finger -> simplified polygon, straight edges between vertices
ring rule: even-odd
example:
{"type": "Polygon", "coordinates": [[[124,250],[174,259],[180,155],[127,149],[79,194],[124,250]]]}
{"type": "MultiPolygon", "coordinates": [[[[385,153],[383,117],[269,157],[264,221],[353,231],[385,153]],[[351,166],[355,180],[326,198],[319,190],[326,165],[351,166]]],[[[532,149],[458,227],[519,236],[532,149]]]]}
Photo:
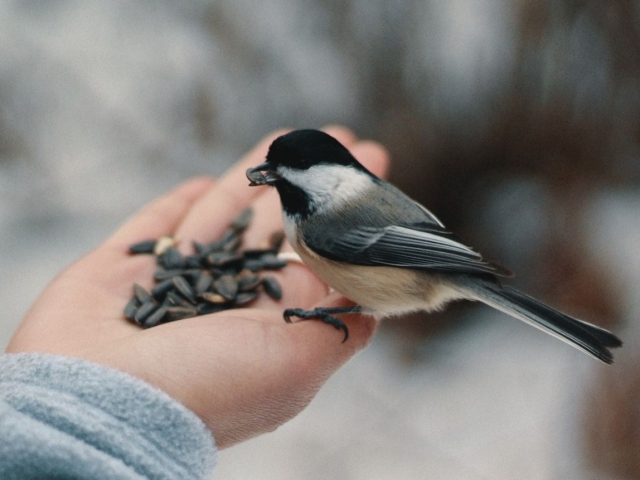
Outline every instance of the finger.
{"type": "MultiPolygon", "coordinates": [[[[232,323],[240,319],[252,319],[269,324],[277,328],[283,336],[281,348],[290,347],[294,349],[293,355],[295,362],[309,375],[318,365],[323,365],[322,369],[327,377],[354,354],[368,345],[377,329],[380,321],[371,316],[362,314],[341,314],[337,315],[346,325],[349,330],[349,339],[344,343],[344,332],[319,320],[309,320],[293,319],[293,323],[285,323],[281,315],[261,309],[238,309],[225,312],[212,316],[211,322],[228,321],[232,323]]],[[[327,307],[325,308],[352,306],[354,304],[337,292],[333,292],[308,308],[327,307]]]]}
{"type": "MultiPolygon", "coordinates": [[[[379,321],[372,316],[360,314],[338,314],[337,316],[344,322],[349,331],[349,339],[343,343],[344,337],[344,332],[319,320],[295,320],[287,326],[291,327],[291,334],[294,338],[293,342],[304,346],[304,356],[300,361],[310,364],[317,363],[319,359],[324,359],[328,368],[333,370],[326,372],[329,374],[345,362],[358,351],[364,348],[369,343],[378,327],[379,321]],[[330,357],[333,361],[327,361],[326,357],[330,357]]],[[[312,308],[324,307],[325,308],[351,306],[355,305],[337,292],[333,292],[317,302],[312,308]]]]}
{"type": "Polygon", "coordinates": [[[322,132],[323,131],[337,140],[344,146],[349,149],[352,145],[356,143],[358,139],[354,132],[350,129],[346,127],[339,125],[328,125],[321,128],[322,132]]]}
{"type": "Polygon", "coordinates": [[[390,156],[385,147],[378,143],[373,141],[360,141],[351,150],[351,152],[357,160],[365,166],[369,171],[382,178],[386,177],[388,173],[390,162],[390,156]]]}
{"type": "Polygon", "coordinates": [[[186,182],[145,207],[131,218],[106,242],[104,246],[127,246],[133,243],[147,239],[154,239],[166,235],[171,235],[187,213],[196,200],[206,193],[214,184],[213,178],[195,178],[186,182]]]}
{"type": "MultiPolygon", "coordinates": [[[[286,323],[281,314],[263,309],[249,308],[228,310],[208,316],[193,318],[158,327],[159,329],[166,328],[179,328],[174,325],[179,322],[183,326],[197,324],[202,325],[207,324],[214,326],[228,323],[233,326],[240,320],[246,320],[268,324],[270,328],[274,327],[278,328],[280,334],[286,337],[280,339],[286,345],[299,346],[307,355],[301,358],[298,352],[296,362],[305,361],[310,364],[316,364],[319,358],[330,357],[337,361],[329,364],[335,368],[343,363],[355,353],[365,347],[371,340],[380,322],[373,316],[362,314],[336,314],[346,324],[349,330],[349,337],[345,342],[343,331],[316,319],[305,320],[292,318],[292,323],[286,323]]],[[[333,292],[314,304],[310,305],[308,309],[321,307],[326,308],[353,306],[355,304],[337,292],[333,292]]]]}
{"type": "Polygon", "coordinates": [[[253,199],[266,191],[266,187],[248,187],[248,181],[245,174],[246,170],[263,162],[269,146],[275,138],[284,134],[288,130],[280,130],[270,134],[262,140],[238,163],[221,178],[213,189],[212,189],[194,205],[177,229],[176,236],[185,240],[181,246],[182,253],[190,253],[190,241],[198,241],[204,243],[220,236],[237,213],[248,206],[253,199]]]}

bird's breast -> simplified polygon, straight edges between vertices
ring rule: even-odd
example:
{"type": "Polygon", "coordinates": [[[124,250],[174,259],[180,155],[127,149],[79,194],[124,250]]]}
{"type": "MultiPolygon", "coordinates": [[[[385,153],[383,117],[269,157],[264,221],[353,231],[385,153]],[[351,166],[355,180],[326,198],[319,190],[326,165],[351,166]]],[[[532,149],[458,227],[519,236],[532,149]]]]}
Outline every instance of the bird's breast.
{"type": "Polygon", "coordinates": [[[357,265],[329,260],[313,252],[298,236],[294,223],[285,221],[285,232],[292,246],[307,266],[323,281],[350,300],[363,307],[365,311],[379,317],[391,316],[409,312],[423,310],[427,311],[439,309],[448,301],[461,295],[438,277],[424,272],[394,267],[357,265]]]}

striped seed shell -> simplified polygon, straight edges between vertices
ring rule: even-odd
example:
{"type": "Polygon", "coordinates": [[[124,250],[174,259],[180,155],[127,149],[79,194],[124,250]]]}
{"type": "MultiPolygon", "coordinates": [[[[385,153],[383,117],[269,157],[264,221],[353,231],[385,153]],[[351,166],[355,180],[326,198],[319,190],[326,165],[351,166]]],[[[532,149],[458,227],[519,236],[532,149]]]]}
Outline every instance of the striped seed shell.
{"type": "Polygon", "coordinates": [[[222,304],[214,303],[203,302],[197,305],[197,313],[200,315],[205,315],[218,312],[223,310],[226,308],[222,304]]]}
{"type": "Polygon", "coordinates": [[[226,303],[227,299],[223,296],[217,293],[210,292],[206,292],[201,295],[201,298],[207,302],[215,304],[219,304],[226,303]]]}
{"type": "Polygon", "coordinates": [[[180,275],[186,278],[188,278],[194,281],[199,277],[201,270],[200,268],[191,268],[187,269],[184,269],[180,271],[180,275]]]}
{"type": "Polygon", "coordinates": [[[145,320],[159,307],[151,301],[149,301],[142,304],[135,314],[134,319],[138,324],[143,325],[145,320]]]}
{"type": "Polygon", "coordinates": [[[263,263],[261,259],[257,258],[246,258],[243,263],[243,267],[246,269],[250,270],[252,272],[256,272],[263,269],[263,263]]]}
{"type": "Polygon", "coordinates": [[[245,276],[241,278],[239,274],[237,277],[238,281],[238,290],[241,292],[247,292],[256,289],[261,282],[261,278],[257,275],[251,273],[250,276],[245,276]]]}
{"type": "Polygon", "coordinates": [[[254,273],[248,269],[244,268],[238,272],[236,276],[237,279],[240,280],[247,277],[255,275],[254,274],[254,273]]]}
{"type": "Polygon", "coordinates": [[[271,250],[275,252],[279,252],[285,239],[285,235],[283,231],[278,231],[273,233],[270,237],[269,242],[271,250]]]}
{"type": "Polygon", "coordinates": [[[143,322],[143,328],[150,328],[155,326],[159,324],[164,318],[167,313],[167,307],[161,306],[143,322]]]}
{"type": "Polygon", "coordinates": [[[159,300],[165,296],[168,292],[174,288],[173,283],[171,279],[166,279],[157,284],[151,291],[152,296],[157,300],[159,300]]]}
{"type": "Polygon", "coordinates": [[[135,315],[140,304],[140,302],[137,297],[134,296],[127,304],[124,309],[124,313],[125,317],[131,320],[134,320],[135,316],[135,315]]]}
{"type": "Polygon", "coordinates": [[[262,282],[265,293],[271,298],[275,300],[280,300],[282,297],[282,289],[279,283],[275,277],[267,276],[263,278],[262,282]]]}
{"type": "Polygon", "coordinates": [[[238,283],[235,278],[231,275],[226,274],[217,279],[213,283],[213,287],[218,294],[222,295],[226,299],[230,301],[234,299],[238,291],[238,283]]]}
{"type": "Polygon", "coordinates": [[[148,328],[167,322],[195,316],[213,313],[230,308],[243,306],[255,301],[259,294],[257,289],[261,283],[266,294],[276,300],[282,299],[282,288],[274,277],[261,278],[254,273],[261,270],[278,270],[287,264],[276,255],[285,240],[284,232],[275,232],[257,248],[238,253],[243,234],[253,218],[253,211],[249,208],[239,213],[231,223],[229,228],[219,240],[204,244],[193,241],[194,255],[183,255],[175,248],[178,242],[173,237],[167,236],[134,244],[128,248],[131,253],[154,253],[159,267],[153,275],[157,283],[150,293],[141,286],[134,284],[134,296],[125,307],[125,316],[148,328]]]}
{"type": "Polygon", "coordinates": [[[195,241],[193,241],[192,244],[195,251],[198,255],[205,253],[206,249],[206,245],[195,241]]]}
{"type": "Polygon", "coordinates": [[[198,314],[197,310],[193,307],[173,306],[175,307],[167,307],[167,321],[173,321],[193,317],[198,314]]]}
{"type": "Polygon", "coordinates": [[[242,232],[247,228],[251,221],[253,217],[253,208],[249,207],[240,212],[234,219],[231,224],[232,229],[238,232],[242,232]]]}
{"type": "Polygon", "coordinates": [[[221,252],[222,250],[222,245],[220,241],[212,241],[205,245],[204,244],[204,249],[202,253],[200,254],[205,256],[208,255],[212,253],[221,252]]]}
{"type": "Polygon", "coordinates": [[[242,255],[236,253],[226,252],[221,252],[210,254],[207,258],[208,264],[214,267],[228,268],[235,265],[239,265],[242,263],[243,259],[242,255]]]}
{"type": "Polygon", "coordinates": [[[187,269],[191,269],[200,268],[201,266],[203,257],[199,255],[190,255],[186,257],[184,262],[185,266],[187,269]]]}
{"type": "Polygon", "coordinates": [[[159,268],[155,270],[153,274],[153,278],[157,281],[164,281],[164,280],[172,278],[172,277],[180,274],[180,270],[167,270],[163,268],[159,268]]]}
{"type": "Polygon", "coordinates": [[[154,248],[156,244],[156,240],[147,240],[138,242],[129,246],[128,251],[132,254],[150,254],[154,252],[154,248]]]}
{"type": "Polygon", "coordinates": [[[195,293],[192,288],[187,281],[183,276],[178,275],[172,278],[173,284],[178,292],[186,298],[190,303],[195,304],[196,302],[195,293]]]}
{"type": "Polygon", "coordinates": [[[221,241],[223,251],[227,252],[231,252],[237,250],[242,240],[242,238],[238,232],[233,230],[229,230],[223,237],[221,241]]]}
{"type": "Polygon", "coordinates": [[[237,306],[243,306],[248,304],[254,301],[258,296],[258,292],[257,291],[253,291],[251,292],[247,292],[239,293],[236,297],[234,303],[237,306]]]}
{"type": "Polygon", "coordinates": [[[184,268],[185,264],[185,259],[175,247],[168,247],[157,259],[158,264],[162,265],[167,269],[179,269],[184,268]]]}
{"type": "Polygon", "coordinates": [[[177,245],[177,241],[173,237],[167,236],[161,236],[157,241],[154,247],[153,253],[157,256],[163,255],[168,248],[173,247],[177,245]]]}
{"type": "Polygon", "coordinates": [[[195,293],[198,297],[208,290],[212,283],[213,278],[211,274],[207,270],[202,270],[195,284],[195,293]]]}
{"type": "Polygon", "coordinates": [[[192,308],[192,304],[190,303],[175,291],[169,291],[166,298],[170,302],[171,306],[179,306],[192,308]]]}
{"type": "Polygon", "coordinates": [[[278,258],[275,254],[268,254],[261,257],[260,259],[262,263],[264,269],[269,270],[278,270],[286,266],[287,262],[278,258]]]}
{"type": "Polygon", "coordinates": [[[133,288],[134,288],[134,293],[136,297],[139,301],[140,303],[144,303],[148,302],[152,300],[151,295],[143,287],[136,283],[133,288]]]}

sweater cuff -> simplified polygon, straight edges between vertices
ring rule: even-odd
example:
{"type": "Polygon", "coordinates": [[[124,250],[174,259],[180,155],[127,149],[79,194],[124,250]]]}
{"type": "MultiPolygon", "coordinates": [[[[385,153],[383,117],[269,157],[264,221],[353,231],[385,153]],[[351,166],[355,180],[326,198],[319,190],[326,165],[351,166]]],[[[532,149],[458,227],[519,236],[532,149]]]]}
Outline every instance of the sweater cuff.
{"type": "Polygon", "coordinates": [[[0,401],[21,417],[20,423],[26,432],[16,431],[10,432],[17,437],[0,448],[15,449],[14,456],[26,453],[23,448],[32,449],[25,454],[32,464],[42,461],[54,471],[57,463],[64,470],[89,467],[95,470],[96,476],[83,478],[120,478],[197,479],[210,477],[216,462],[216,447],[211,433],[195,414],[160,390],[128,374],[80,359],[37,353],[21,353],[0,355],[0,401]],[[36,444],[30,445],[29,429],[35,432],[36,444]],[[42,448],[42,440],[47,441],[51,448],[42,448]]]}

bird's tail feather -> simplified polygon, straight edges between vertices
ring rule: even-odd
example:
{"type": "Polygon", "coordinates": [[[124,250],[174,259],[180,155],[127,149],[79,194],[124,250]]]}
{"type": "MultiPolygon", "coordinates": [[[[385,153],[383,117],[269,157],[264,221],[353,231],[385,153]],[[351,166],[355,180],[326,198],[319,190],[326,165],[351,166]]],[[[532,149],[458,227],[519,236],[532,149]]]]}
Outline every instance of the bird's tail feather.
{"type": "Polygon", "coordinates": [[[480,285],[476,284],[472,289],[475,297],[479,300],[501,311],[526,322],[552,335],[608,364],[613,364],[613,356],[609,349],[622,346],[621,340],[611,333],[601,328],[566,315],[550,307],[527,295],[507,286],[489,285],[483,283],[480,285]]]}

